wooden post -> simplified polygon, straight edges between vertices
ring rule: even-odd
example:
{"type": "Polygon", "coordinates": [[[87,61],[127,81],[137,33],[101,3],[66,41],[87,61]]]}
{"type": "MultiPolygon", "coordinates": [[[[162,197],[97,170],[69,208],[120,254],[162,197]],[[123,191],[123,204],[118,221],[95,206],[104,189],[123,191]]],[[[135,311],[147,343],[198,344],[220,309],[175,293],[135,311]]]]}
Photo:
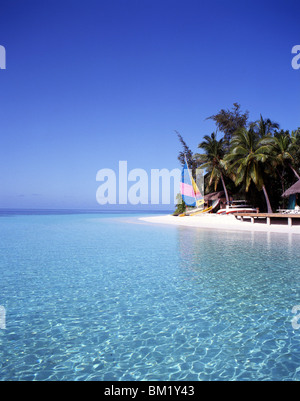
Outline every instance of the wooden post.
{"type": "Polygon", "coordinates": [[[271,218],[269,217],[267,217],[267,225],[271,225],[271,218]]]}
{"type": "Polygon", "coordinates": [[[293,226],[292,219],[291,217],[288,217],[288,226],[291,227],[293,226]]]}

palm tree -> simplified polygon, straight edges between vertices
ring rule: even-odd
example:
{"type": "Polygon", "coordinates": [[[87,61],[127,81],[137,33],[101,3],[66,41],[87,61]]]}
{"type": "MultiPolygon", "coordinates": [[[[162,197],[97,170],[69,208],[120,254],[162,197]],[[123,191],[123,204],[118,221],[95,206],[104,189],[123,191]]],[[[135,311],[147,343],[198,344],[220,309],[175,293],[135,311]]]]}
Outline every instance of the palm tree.
{"type": "Polygon", "coordinates": [[[299,150],[299,146],[296,142],[296,138],[294,135],[294,139],[290,136],[289,131],[281,131],[275,134],[273,138],[273,143],[271,144],[274,155],[275,164],[278,166],[283,166],[283,169],[286,165],[291,169],[298,180],[300,180],[300,176],[299,175],[293,166],[294,162],[294,156],[299,150]]]}
{"type": "Polygon", "coordinates": [[[265,119],[260,114],[260,120],[258,120],[250,125],[250,128],[254,130],[260,138],[263,138],[272,134],[273,134],[274,130],[279,129],[279,124],[270,120],[269,118],[265,119]]]}
{"type": "Polygon", "coordinates": [[[292,140],[296,140],[298,143],[299,145],[300,137],[300,126],[297,130],[293,130],[291,133],[291,136],[292,140]]]}
{"type": "Polygon", "coordinates": [[[231,141],[231,145],[229,153],[225,156],[225,161],[230,167],[231,172],[234,174],[234,179],[236,186],[237,186],[244,182],[246,192],[248,192],[252,181],[255,184],[259,191],[263,191],[267,205],[268,213],[272,213],[272,209],[264,181],[264,171],[267,163],[271,158],[270,151],[270,142],[272,138],[268,136],[261,136],[254,130],[252,125],[249,129],[243,128],[237,131],[234,135],[231,141]]]}
{"type": "Polygon", "coordinates": [[[225,183],[224,178],[225,168],[225,164],[223,160],[225,153],[224,144],[224,139],[217,140],[216,134],[212,132],[211,136],[206,135],[203,140],[198,146],[198,148],[202,149],[206,152],[202,154],[195,154],[194,158],[199,166],[203,168],[208,170],[209,178],[209,187],[214,183],[215,192],[221,179],[226,199],[227,204],[229,204],[229,198],[227,189],[225,183]]]}
{"type": "MultiPolygon", "coordinates": [[[[293,157],[294,161],[294,165],[298,165],[299,167],[300,153],[300,128],[296,129],[298,130],[292,131],[291,136],[291,153],[293,157]]],[[[298,173],[295,169],[293,165],[290,165],[290,167],[293,171],[298,180],[300,180],[300,177],[298,173]]]]}

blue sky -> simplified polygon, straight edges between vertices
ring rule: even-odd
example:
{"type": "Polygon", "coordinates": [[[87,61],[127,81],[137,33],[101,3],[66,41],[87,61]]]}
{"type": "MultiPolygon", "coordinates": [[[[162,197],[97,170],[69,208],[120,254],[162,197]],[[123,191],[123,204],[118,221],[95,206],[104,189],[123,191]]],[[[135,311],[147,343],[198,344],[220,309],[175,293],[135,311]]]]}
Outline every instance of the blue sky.
{"type": "Polygon", "coordinates": [[[223,108],[230,108],[234,102],[239,102],[244,110],[249,110],[251,120],[257,120],[260,114],[280,123],[282,128],[292,130],[300,126],[300,70],[292,70],[292,47],[300,44],[300,31],[299,24],[300,4],[298,0],[272,1],[242,0],[213,1],[189,0],[0,0],[0,44],[6,47],[7,70],[0,70],[0,208],[100,208],[96,201],[96,172],[103,168],[117,169],[119,160],[128,160],[128,169],[141,168],[146,169],[179,167],[176,157],[181,147],[173,131],[178,130],[195,153],[203,136],[216,130],[213,123],[205,119],[223,108]]]}

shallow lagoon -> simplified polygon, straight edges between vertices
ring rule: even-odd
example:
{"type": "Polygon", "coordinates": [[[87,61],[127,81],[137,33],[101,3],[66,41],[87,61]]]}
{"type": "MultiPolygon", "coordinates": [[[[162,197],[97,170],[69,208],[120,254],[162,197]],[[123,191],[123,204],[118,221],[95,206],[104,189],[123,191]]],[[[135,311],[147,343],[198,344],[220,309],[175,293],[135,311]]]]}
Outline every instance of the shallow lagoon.
{"type": "Polygon", "coordinates": [[[234,232],[225,232],[183,227],[149,225],[138,220],[138,215],[120,214],[72,214],[24,215],[13,214],[0,217],[0,304],[6,308],[6,330],[0,330],[0,380],[300,380],[300,330],[294,330],[291,323],[293,306],[300,304],[300,250],[299,237],[286,234],[234,232]]]}

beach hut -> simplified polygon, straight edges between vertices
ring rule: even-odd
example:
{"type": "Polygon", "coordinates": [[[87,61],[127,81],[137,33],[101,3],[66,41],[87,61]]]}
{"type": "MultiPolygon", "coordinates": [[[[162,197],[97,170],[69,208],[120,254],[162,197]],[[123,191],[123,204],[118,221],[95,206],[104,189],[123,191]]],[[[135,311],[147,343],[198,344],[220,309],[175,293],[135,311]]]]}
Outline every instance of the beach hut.
{"type": "Polygon", "coordinates": [[[204,200],[206,201],[210,201],[219,200],[217,199],[225,200],[226,203],[226,201],[225,192],[223,191],[219,191],[221,192],[214,192],[204,196],[204,200]]]}
{"type": "Polygon", "coordinates": [[[286,191],[285,192],[282,196],[284,197],[288,197],[289,199],[289,209],[294,209],[297,203],[297,195],[300,194],[300,180],[296,183],[286,191]]]}
{"type": "Polygon", "coordinates": [[[286,191],[283,195],[283,197],[288,197],[292,195],[295,195],[300,193],[300,180],[296,183],[286,191]]]}
{"type": "MultiPolygon", "coordinates": [[[[220,192],[215,192],[208,194],[204,196],[204,200],[206,205],[210,206],[214,205],[215,202],[218,201],[219,208],[225,208],[226,206],[226,201],[225,192],[223,191],[218,191],[220,192]]],[[[232,201],[232,197],[230,193],[231,192],[228,192],[230,201],[232,201]]]]}
{"type": "MultiPolygon", "coordinates": [[[[218,192],[214,192],[204,196],[204,199],[207,204],[211,203],[216,200],[220,200],[221,205],[222,204],[226,204],[226,200],[225,193],[224,191],[220,191],[218,192]]],[[[232,196],[229,195],[231,195],[228,191],[230,201],[232,201],[232,196]]]]}

